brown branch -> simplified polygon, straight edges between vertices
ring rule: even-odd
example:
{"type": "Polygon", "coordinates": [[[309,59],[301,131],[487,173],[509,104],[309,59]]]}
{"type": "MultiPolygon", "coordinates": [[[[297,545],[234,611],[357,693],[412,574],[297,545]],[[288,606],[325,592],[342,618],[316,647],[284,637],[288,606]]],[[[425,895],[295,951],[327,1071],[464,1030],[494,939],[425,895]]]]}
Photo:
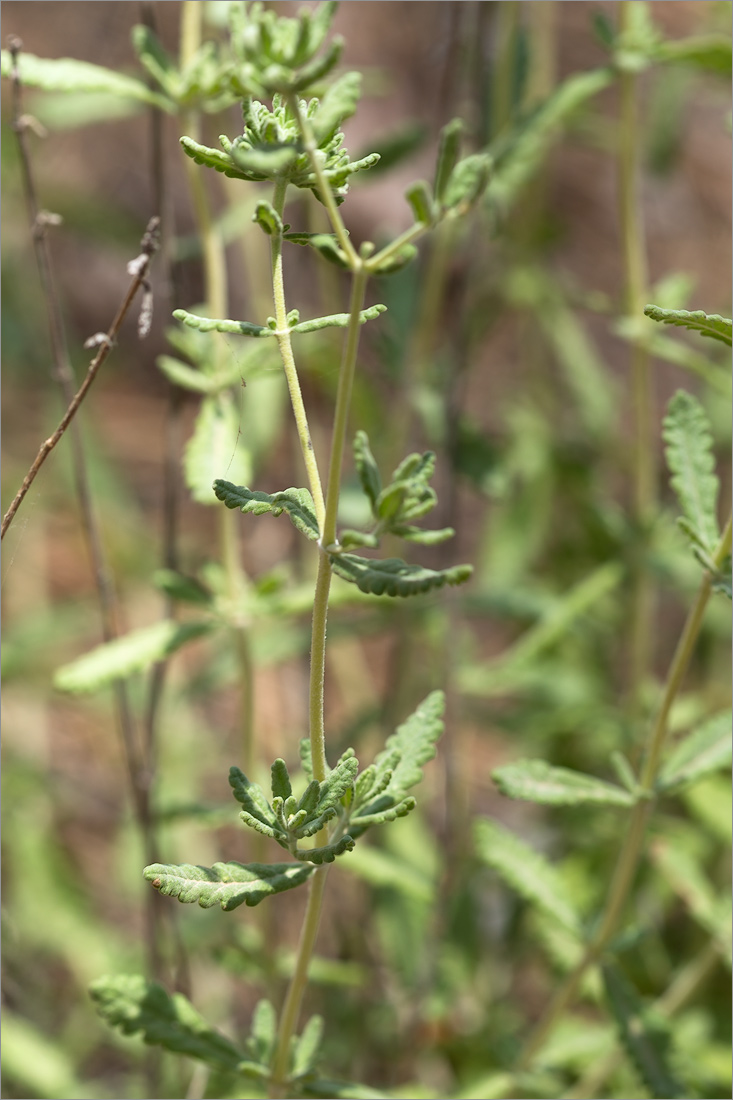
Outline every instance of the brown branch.
{"type": "Polygon", "coordinates": [[[157,238],[160,219],[156,216],[150,219],[141,243],[141,254],[128,264],[127,269],[133,278],[126,295],[109,329],[106,334],[98,334],[84,345],[88,346],[93,342],[100,342],[100,348],[90,365],[82,383],[67,409],[56,431],[44,441],[22,484],[2,521],[0,540],[4,536],[18,509],[44,462],[66,431],[114,344],[119,329],[139,289],[147,286],[147,273],[151,258],[157,248],[157,238]]]}

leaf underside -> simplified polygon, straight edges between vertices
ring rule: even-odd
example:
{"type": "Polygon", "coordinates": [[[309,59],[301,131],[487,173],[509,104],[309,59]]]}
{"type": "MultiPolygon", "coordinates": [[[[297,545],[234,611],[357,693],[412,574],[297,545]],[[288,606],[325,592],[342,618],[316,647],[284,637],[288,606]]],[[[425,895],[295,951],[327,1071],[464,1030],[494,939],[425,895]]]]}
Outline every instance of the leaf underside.
{"type": "Polygon", "coordinates": [[[312,867],[300,864],[286,863],[266,865],[254,863],[245,865],[232,861],[224,863],[216,863],[210,868],[187,864],[175,865],[152,864],[144,869],[144,876],[161,894],[178,898],[183,903],[197,902],[203,909],[219,904],[224,911],[231,911],[244,903],[250,906],[256,905],[269,895],[282,892],[301,885],[310,875],[312,867]]]}
{"type": "Polygon", "coordinates": [[[570,769],[552,766],[541,760],[521,760],[494,770],[491,776],[501,792],[508,797],[546,804],[577,805],[588,802],[603,804],[632,805],[634,800],[630,793],[618,786],[570,769]]]}
{"type": "Polygon", "coordinates": [[[729,319],[716,314],[708,314],[701,310],[694,311],[666,309],[651,304],[644,307],[644,314],[652,320],[663,323],[686,328],[699,334],[723,342],[729,346],[733,345],[733,322],[729,319]]]}
{"type": "Polygon", "coordinates": [[[313,499],[309,491],[304,488],[290,488],[274,494],[251,490],[217,478],[214,484],[214,491],[219,500],[223,501],[228,508],[238,508],[244,513],[258,514],[272,513],[275,517],[285,511],[296,528],[311,540],[318,540],[320,534],[316,517],[313,499]]]}
{"type": "Polygon", "coordinates": [[[442,587],[446,584],[455,585],[463,583],[469,579],[473,571],[471,565],[460,565],[437,571],[415,564],[409,564],[398,558],[382,559],[369,559],[350,553],[330,554],[333,569],[342,579],[356,584],[361,591],[369,594],[407,597],[442,587]]]}

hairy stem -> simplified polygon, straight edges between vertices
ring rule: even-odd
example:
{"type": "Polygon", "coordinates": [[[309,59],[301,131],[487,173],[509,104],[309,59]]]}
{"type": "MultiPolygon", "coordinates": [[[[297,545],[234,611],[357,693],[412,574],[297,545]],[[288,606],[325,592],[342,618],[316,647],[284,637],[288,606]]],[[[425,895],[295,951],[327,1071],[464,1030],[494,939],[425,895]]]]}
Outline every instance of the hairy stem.
{"type": "MultiPolygon", "coordinates": [[[[630,624],[630,666],[629,687],[632,712],[638,716],[641,710],[641,696],[650,661],[652,644],[653,590],[643,552],[650,520],[655,504],[655,455],[652,426],[652,381],[648,352],[642,340],[635,340],[631,347],[631,383],[634,439],[633,456],[633,513],[642,545],[633,569],[630,624]]],[[[647,279],[643,217],[639,193],[640,133],[638,118],[637,74],[623,71],[619,75],[620,105],[620,140],[618,152],[618,179],[619,217],[625,278],[625,311],[633,319],[641,316],[645,302],[647,279]]],[[[630,28],[630,0],[622,0],[619,11],[619,30],[621,35],[630,28]]]]}
{"type": "MultiPolygon", "coordinates": [[[[518,1064],[519,1071],[527,1068],[564,1012],[572,1002],[586,970],[598,961],[617,929],[639,866],[652,804],[649,799],[641,799],[632,809],[628,827],[597,929],[583,957],[557,992],[532,1035],[518,1064]]],[[[668,717],[690,663],[712,589],[711,576],[706,572],[700,585],[696,599],[687,617],[668,671],[660,703],[648,737],[640,781],[643,789],[651,791],[656,780],[668,730],[668,717]]],[[[730,517],[713,558],[714,567],[719,568],[731,550],[731,521],[730,517]]]]}

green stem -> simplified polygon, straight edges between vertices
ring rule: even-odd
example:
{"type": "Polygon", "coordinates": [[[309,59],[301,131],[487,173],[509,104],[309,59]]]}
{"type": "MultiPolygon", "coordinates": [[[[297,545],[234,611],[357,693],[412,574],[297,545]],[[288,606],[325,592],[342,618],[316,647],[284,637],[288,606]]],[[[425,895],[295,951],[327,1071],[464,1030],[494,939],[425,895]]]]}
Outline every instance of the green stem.
{"type": "MultiPolygon", "coordinates": [[[[639,192],[640,134],[638,117],[637,75],[623,70],[619,76],[620,102],[620,141],[618,155],[619,215],[625,276],[625,311],[632,319],[641,316],[645,302],[647,281],[644,226],[639,192]]],[[[640,537],[645,541],[650,518],[654,511],[656,475],[652,425],[652,379],[648,352],[642,339],[633,342],[631,352],[631,384],[634,423],[633,476],[633,511],[640,537]]],[[[652,639],[653,591],[644,561],[642,554],[635,565],[632,583],[630,626],[630,694],[632,710],[637,714],[641,711],[641,695],[650,660],[652,639]]],[[[623,0],[620,6],[619,30],[622,35],[630,28],[630,0],[623,0]]]]}
{"type": "MultiPolygon", "coordinates": [[[[598,961],[617,928],[640,862],[647,824],[652,805],[650,800],[642,799],[633,807],[628,827],[596,933],[580,961],[557,992],[529,1040],[517,1067],[519,1072],[527,1068],[557,1022],[573,1000],[586,970],[598,961]]],[[[649,734],[640,780],[643,789],[651,791],[656,780],[667,734],[668,717],[689,665],[703,620],[712,585],[711,575],[706,572],[700,585],[696,599],[688,615],[669,668],[659,708],[649,734]]],[[[714,568],[719,568],[731,550],[731,521],[730,517],[713,557],[714,568]]]]}
{"type": "MultiPolygon", "coordinates": [[[[285,300],[283,273],[283,242],[281,234],[273,234],[271,240],[272,282],[278,345],[286,378],[304,462],[314,503],[319,529],[323,531],[325,511],[322,487],[293,353],[285,300]]],[[[285,204],[287,181],[280,181],[274,186],[273,207],[281,217],[285,204]]]]}
{"type": "Polygon", "coordinates": [[[328,867],[324,865],[315,870],[311,879],[308,900],[298,947],[294,971],[280,1018],[276,1048],[273,1060],[268,1097],[278,1100],[283,1094],[289,1066],[290,1043],[296,1027],[302,1001],[307,986],[308,970],[318,931],[328,867]]]}

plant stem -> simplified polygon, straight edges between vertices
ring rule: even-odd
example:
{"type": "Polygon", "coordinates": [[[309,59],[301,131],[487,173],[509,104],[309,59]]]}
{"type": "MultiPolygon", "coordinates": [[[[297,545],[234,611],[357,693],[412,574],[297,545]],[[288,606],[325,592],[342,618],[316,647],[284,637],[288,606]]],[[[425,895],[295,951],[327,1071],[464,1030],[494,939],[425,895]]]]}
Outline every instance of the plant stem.
{"type": "MultiPolygon", "coordinates": [[[[286,378],[304,462],[314,503],[319,529],[323,531],[325,511],[320,475],[312,442],[293,353],[285,300],[283,273],[283,242],[281,234],[272,234],[271,242],[272,282],[278,345],[286,378]]],[[[273,207],[281,218],[284,208],[288,181],[281,181],[276,184],[273,199],[273,207]]]]}
{"type": "MultiPolygon", "coordinates": [[[[557,992],[532,1035],[518,1063],[518,1071],[526,1069],[572,1000],[587,969],[598,961],[616,930],[637,871],[642,851],[648,819],[653,803],[645,797],[633,807],[628,827],[597,929],[582,958],[557,992]]],[[[711,575],[706,572],[700,585],[696,599],[687,617],[669,668],[656,717],[649,734],[640,780],[643,790],[651,792],[657,776],[667,733],[667,722],[672,705],[680,688],[692,657],[712,588],[711,575]]],[[[713,557],[714,567],[719,568],[731,550],[731,521],[730,517],[713,557]]]]}
{"type": "Polygon", "coordinates": [[[328,866],[323,865],[315,870],[310,883],[309,894],[296,957],[295,968],[281,1014],[268,1096],[276,1100],[283,1095],[283,1086],[287,1077],[291,1038],[295,1030],[308,979],[308,970],[319,927],[328,866]]]}
{"type": "MultiPolygon", "coordinates": [[[[638,716],[641,710],[641,696],[650,661],[652,639],[653,591],[643,554],[650,520],[655,506],[655,457],[652,427],[652,381],[648,352],[643,340],[637,339],[631,345],[631,380],[634,440],[633,459],[633,512],[641,542],[639,558],[635,563],[632,579],[630,627],[630,668],[629,687],[632,712],[638,716]]],[[[638,120],[637,75],[623,70],[619,75],[620,103],[620,141],[618,155],[619,216],[625,277],[625,310],[628,317],[637,318],[641,316],[645,302],[647,279],[644,226],[639,190],[639,162],[640,134],[638,120]]],[[[619,9],[619,33],[623,34],[629,30],[631,15],[630,0],[623,0],[619,9]]]]}

